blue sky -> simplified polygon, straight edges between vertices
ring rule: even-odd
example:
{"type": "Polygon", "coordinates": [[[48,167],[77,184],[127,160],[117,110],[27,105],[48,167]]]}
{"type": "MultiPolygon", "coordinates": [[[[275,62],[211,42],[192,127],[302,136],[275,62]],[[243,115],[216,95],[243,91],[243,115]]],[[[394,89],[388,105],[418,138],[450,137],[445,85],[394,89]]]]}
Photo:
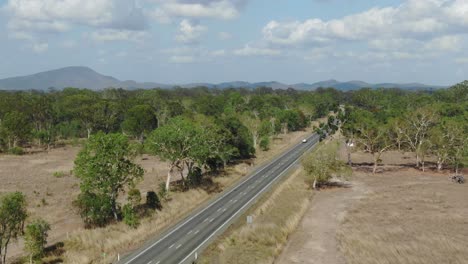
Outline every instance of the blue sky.
{"type": "Polygon", "coordinates": [[[128,79],[169,83],[244,81],[278,81],[287,83],[314,82],[328,79],[349,80],[361,80],[371,82],[420,82],[432,84],[450,85],[468,78],[468,0],[235,0],[0,0],[0,78],[22,75],[73,65],[88,66],[101,73],[124,80],[128,79]]]}

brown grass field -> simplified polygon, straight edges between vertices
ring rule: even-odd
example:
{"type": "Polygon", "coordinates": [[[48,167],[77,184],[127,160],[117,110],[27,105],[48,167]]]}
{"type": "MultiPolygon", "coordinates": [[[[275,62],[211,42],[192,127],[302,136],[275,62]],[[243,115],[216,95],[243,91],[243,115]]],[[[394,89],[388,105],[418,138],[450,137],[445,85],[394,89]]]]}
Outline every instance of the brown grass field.
{"type": "Polygon", "coordinates": [[[451,171],[437,172],[430,168],[424,172],[413,167],[414,157],[412,153],[387,152],[383,157],[383,162],[388,165],[380,166],[377,175],[372,175],[371,155],[360,152],[356,152],[351,155],[355,166],[350,188],[334,188],[311,192],[304,183],[304,174],[298,171],[279,184],[253,208],[248,212],[204,253],[201,263],[221,264],[234,263],[271,263],[284,264],[305,263],[328,264],[385,264],[468,263],[468,185],[455,184],[448,180],[451,171]],[[249,214],[254,216],[254,223],[251,227],[246,225],[244,216],[249,214]]]}
{"type": "MultiPolygon", "coordinates": [[[[411,154],[403,154],[396,152],[390,152],[384,156],[383,162],[394,166],[385,166],[380,169],[380,173],[375,175],[369,174],[369,168],[355,168],[354,181],[363,184],[366,190],[365,196],[354,204],[348,211],[337,233],[340,249],[346,259],[347,263],[353,264],[380,263],[384,264],[403,263],[415,264],[468,263],[468,184],[456,184],[447,179],[452,173],[448,171],[440,173],[430,169],[423,172],[410,166],[415,161],[411,154]]],[[[353,157],[356,162],[368,162],[370,157],[366,154],[356,153],[353,157]]]]}
{"type": "MultiPolygon", "coordinates": [[[[179,219],[246,175],[257,165],[261,164],[297,142],[311,131],[303,131],[282,135],[272,142],[271,150],[266,152],[258,151],[256,158],[250,161],[242,162],[227,169],[225,174],[213,178],[213,184],[207,188],[192,190],[182,193],[173,191],[170,201],[163,204],[163,210],[157,213],[153,217],[143,220],[139,228],[133,230],[120,223],[103,228],[91,230],[84,230],[82,221],[72,203],[79,193],[79,180],[72,174],[73,162],[80,148],[69,146],[53,149],[48,152],[42,152],[22,156],[0,155],[0,193],[19,191],[26,194],[28,202],[29,220],[40,217],[49,222],[52,228],[49,234],[49,245],[64,242],[65,246],[51,253],[46,262],[63,261],[67,263],[108,263],[116,260],[117,253],[124,254],[136,248],[146,240],[156,235],[175,221],[179,219]]],[[[164,181],[167,174],[167,163],[162,161],[155,157],[144,155],[135,160],[145,168],[144,180],[137,185],[143,195],[148,191],[157,191],[160,183],[164,181]]],[[[16,243],[12,243],[9,248],[9,257],[10,261],[21,255],[23,246],[21,240],[16,243]]],[[[178,180],[175,176],[173,180],[178,180]]],[[[121,199],[125,199],[124,194],[121,199]]]]}

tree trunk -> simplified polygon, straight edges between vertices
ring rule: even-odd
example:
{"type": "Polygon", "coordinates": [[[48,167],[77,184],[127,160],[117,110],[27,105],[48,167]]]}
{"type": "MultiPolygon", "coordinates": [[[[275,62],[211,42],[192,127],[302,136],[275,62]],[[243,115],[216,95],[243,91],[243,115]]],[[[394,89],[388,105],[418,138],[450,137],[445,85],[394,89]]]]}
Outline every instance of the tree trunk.
{"type": "Polygon", "coordinates": [[[317,177],[315,177],[314,180],[312,187],[315,191],[316,189],[317,177]]]}
{"type": "Polygon", "coordinates": [[[92,129],[91,128],[87,128],[87,138],[89,139],[91,135],[92,129]]]}
{"type": "Polygon", "coordinates": [[[378,161],[380,157],[380,155],[375,156],[374,154],[374,162],[373,169],[373,173],[375,176],[377,169],[378,165],[378,161]]]}
{"type": "Polygon", "coordinates": [[[171,173],[173,169],[174,165],[171,165],[168,172],[166,182],[166,192],[169,192],[171,177],[171,173]]]}
{"type": "Polygon", "coordinates": [[[438,172],[442,172],[441,171],[443,167],[443,163],[441,158],[438,158],[437,163],[437,168],[438,172]]]}
{"type": "Polygon", "coordinates": [[[416,167],[419,168],[420,166],[420,158],[418,153],[416,151],[416,167]]]}
{"type": "Polygon", "coordinates": [[[114,217],[114,218],[117,222],[119,219],[117,210],[116,199],[115,194],[112,194],[111,197],[112,200],[111,204],[114,217]]]}

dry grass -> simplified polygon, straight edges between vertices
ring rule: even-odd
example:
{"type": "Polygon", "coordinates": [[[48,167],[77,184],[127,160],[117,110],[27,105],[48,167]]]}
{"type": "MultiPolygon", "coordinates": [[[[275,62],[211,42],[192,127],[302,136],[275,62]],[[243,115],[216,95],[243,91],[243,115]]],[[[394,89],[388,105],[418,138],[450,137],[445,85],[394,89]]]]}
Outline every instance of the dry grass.
{"type": "MultiPolygon", "coordinates": [[[[49,237],[50,245],[65,242],[65,247],[54,252],[58,256],[49,256],[46,260],[51,263],[62,260],[66,263],[108,263],[114,260],[118,251],[121,255],[139,246],[144,241],[154,236],[227,187],[239,180],[254,168],[253,163],[260,164],[283,151],[292,144],[297,142],[306,134],[311,132],[307,131],[288,134],[275,141],[268,152],[259,151],[257,158],[247,163],[242,162],[229,168],[225,174],[213,178],[213,183],[211,188],[200,189],[182,193],[172,192],[170,202],[164,203],[164,209],[148,219],[144,219],[141,226],[137,230],[130,229],[122,224],[112,225],[103,229],[89,230],[83,229],[83,223],[72,204],[79,193],[79,181],[71,173],[73,162],[80,147],[68,146],[55,149],[50,151],[21,156],[0,155],[0,194],[5,192],[20,191],[26,194],[28,201],[28,209],[31,219],[39,217],[44,219],[50,223],[52,228],[49,237]],[[59,178],[53,175],[57,172],[62,172],[59,178]],[[42,203],[43,198],[47,204],[42,203]]],[[[136,160],[145,170],[144,180],[137,186],[143,195],[148,191],[157,191],[160,183],[164,182],[167,171],[167,163],[161,161],[156,157],[144,155],[136,160]]],[[[12,243],[9,248],[9,257],[10,261],[21,255],[23,247],[21,239],[18,243],[12,243]]],[[[124,200],[125,196],[120,197],[124,200]]]]}
{"type": "MultiPolygon", "coordinates": [[[[226,173],[221,177],[216,177],[212,178],[214,188],[200,189],[190,190],[186,192],[175,192],[171,194],[171,198],[169,202],[163,204],[163,209],[150,218],[143,220],[140,226],[136,229],[131,229],[121,223],[103,228],[92,230],[83,230],[73,233],[70,240],[66,241],[66,252],[64,256],[65,263],[109,263],[115,261],[118,253],[125,254],[141,245],[144,242],[160,233],[179,219],[182,218],[214,196],[225,188],[235,183],[252,170],[254,166],[242,163],[228,169],[226,173]]],[[[254,162],[260,164],[281,152],[286,148],[295,143],[308,132],[297,132],[288,135],[281,140],[276,142],[268,152],[259,152],[254,162]]],[[[153,183],[155,186],[164,179],[160,176],[160,180],[153,183]]],[[[140,186],[141,189],[146,187],[140,186]]]]}
{"type": "MultiPolygon", "coordinates": [[[[408,162],[412,163],[412,155],[405,155],[395,152],[386,154],[386,161],[392,161],[393,166],[385,166],[381,168],[382,173],[373,176],[361,167],[356,169],[357,180],[363,182],[370,191],[367,195],[356,204],[347,214],[338,232],[337,237],[340,243],[340,249],[344,254],[348,263],[352,264],[383,263],[381,264],[406,263],[413,264],[468,263],[468,184],[461,185],[452,183],[446,178],[451,172],[438,173],[433,171],[423,172],[419,170],[405,166],[408,162]]],[[[366,161],[366,154],[358,153],[354,156],[356,161],[366,161]]]]}
{"type": "Polygon", "coordinates": [[[302,170],[297,170],[294,174],[289,177],[264,198],[253,208],[248,211],[245,215],[252,215],[254,220],[252,225],[244,225],[244,217],[227,232],[226,236],[220,239],[206,250],[200,262],[201,263],[221,263],[225,264],[232,263],[272,263],[275,258],[281,251],[286,242],[288,237],[296,228],[308,206],[312,193],[307,187],[305,183],[305,177],[302,170]]]}

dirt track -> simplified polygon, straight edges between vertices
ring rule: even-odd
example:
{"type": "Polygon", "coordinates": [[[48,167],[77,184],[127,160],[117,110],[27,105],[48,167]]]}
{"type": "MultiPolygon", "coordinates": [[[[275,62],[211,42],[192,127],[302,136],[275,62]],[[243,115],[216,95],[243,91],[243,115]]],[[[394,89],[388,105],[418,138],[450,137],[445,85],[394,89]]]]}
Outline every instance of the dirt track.
{"type": "Polygon", "coordinates": [[[320,191],[314,196],[313,200],[300,225],[296,231],[291,237],[286,247],[275,263],[280,264],[306,263],[327,264],[342,264],[346,263],[343,257],[339,252],[335,234],[344,216],[346,211],[355,201],[361,197],[365,191],[364,185],[360,183],[348,188],[337,188],[320,191]]]}

